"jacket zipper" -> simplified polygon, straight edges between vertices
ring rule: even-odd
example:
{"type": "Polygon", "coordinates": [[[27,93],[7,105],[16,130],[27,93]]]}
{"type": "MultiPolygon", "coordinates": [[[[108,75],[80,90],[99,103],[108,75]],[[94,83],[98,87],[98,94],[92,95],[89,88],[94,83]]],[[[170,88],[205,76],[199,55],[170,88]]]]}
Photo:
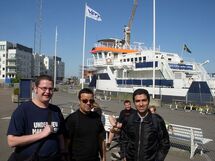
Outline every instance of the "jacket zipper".
{"type": "Polygon", "coordinates": [[[143,120],[142,117],[139,125],[139,134],[138,147],[138,152],[137,161],[139,161],[140,157],[140,151],[141,137],[141,127],[142,129],[141,125],[143,120]]]}

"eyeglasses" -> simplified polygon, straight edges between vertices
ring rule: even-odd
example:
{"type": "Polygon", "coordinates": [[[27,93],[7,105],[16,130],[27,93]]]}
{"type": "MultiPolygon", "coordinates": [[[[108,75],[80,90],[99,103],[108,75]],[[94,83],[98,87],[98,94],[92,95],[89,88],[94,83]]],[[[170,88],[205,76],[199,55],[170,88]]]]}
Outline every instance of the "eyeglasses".
{"type": "Polygon", "coordinates": [[[48,90],[51,92],[53,92],[54,88],[41,87],[37,87],[40,89],[44,92],[46,92],[48,90]]]}
{"type": "Polygon", "coordinates": [[[96,101],[93,99],[89,99],[91,100],[86,99],[82,99],[84,100],[80,100],[85,104],[87,104],[89,101],[91,105],[92,104],[96,101]]]}

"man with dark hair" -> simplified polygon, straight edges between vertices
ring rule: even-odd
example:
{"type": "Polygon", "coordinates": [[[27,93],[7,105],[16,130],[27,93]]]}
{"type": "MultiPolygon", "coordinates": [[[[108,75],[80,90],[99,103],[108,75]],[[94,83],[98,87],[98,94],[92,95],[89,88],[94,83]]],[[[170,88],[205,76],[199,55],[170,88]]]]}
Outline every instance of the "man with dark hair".
{"type": "Polygon", "coordinates": [[[100,115],[96,112],[93,112],[92,110],[94,102],[94,96],[93,91],[87,88],[85,88],[81,90],[80,91],[78,95],[80,106],[80,108],[75,112],[71,114],[66,118],[66,123],[65,121],[66,127],[66,136],[68,144],[68,149],[71,161],[101,161],[99,160],[105,161],[106,159],[104,140],[104,129],[103,124],[102,124],[100,115]],[[99,152],[100,154],[100,159],[99,156],[99,152]]]}
{"type": "Polygon", "coordinates": [[[169,136],[165,126],[164,120],[157,114],[152,114],[148,109],[150,98],[148,91],[144,89],[136,89],[133,94],[133,98],[134,104],[137,110],[137,111],[130,116],[127,121],[125,128],[123,128],[121,135],[121,154],[125,161],[164,161],[165,158],[168,152],[170,147],[169,136]]]}
{"type": "Polygon", "coordinates": [[[9,160],[12,159],[13,161],[13,157],[17,158],[20,160],[24,160],[38,150],[39,161],[45,161],[45,159],[49,158],[49,161],[57,161],[61,160],[59,153],[64,150],[64,143],[63,134],[64,120],[61,111],[58,107],[54,105],[49,103],[50,99],[52,98],[53,92],[53,80],[50,76],[42,75],[38,77],[35,83],[34,92],[35,92],[35,96],[32,101],[26,102],[17,107],[12,116],[10,122],[8,129],[7,136],[8,143],[10,147],[15,147],[15,151],[9,160]]]}
{"type": "Polygon", "coordinates": [[[124,103],[124,108],[120,113],[119,118],[117,119],[112,116],[109,116],[109,120],[111,124],[114,127],[110,130],[109,135],[109,137],[107,142],[106,145],[106,149],[109,150],[110,148],[111,143],[114,137],[114,134],[117,133],[117,135],[120,131],[122,127],[122,126],[126,126],[127,121],[129,116],[136,111],[131,107],[131,101],[129,100],[125,100],[124,103]]]}

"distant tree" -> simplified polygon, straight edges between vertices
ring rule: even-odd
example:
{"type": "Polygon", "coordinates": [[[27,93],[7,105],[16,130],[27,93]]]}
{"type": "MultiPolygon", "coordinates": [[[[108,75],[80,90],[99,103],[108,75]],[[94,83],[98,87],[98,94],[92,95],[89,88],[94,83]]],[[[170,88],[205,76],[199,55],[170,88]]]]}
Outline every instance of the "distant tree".
{"type": "Polygon", "coordinates": [[[18,74],[16,77],[17,78],[12,78],[12,81],[10,82],[15,83],[19,83],[21,78],[18,74]]]}

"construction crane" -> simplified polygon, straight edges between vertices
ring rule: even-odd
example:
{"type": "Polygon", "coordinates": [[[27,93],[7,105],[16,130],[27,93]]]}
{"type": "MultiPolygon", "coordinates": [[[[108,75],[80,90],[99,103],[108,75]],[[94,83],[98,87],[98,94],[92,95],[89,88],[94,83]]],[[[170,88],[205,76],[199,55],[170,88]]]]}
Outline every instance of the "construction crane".
{"type": "Polygon", "coordinates": [[[130,47],[130,38],[131,30],[131,26],[133,22],[134,16],[136,11],[137,5],[137,0],[134,0],[134,2],[131,14],[128,22],[127,26],[124,27],[124,35],[125,45],[128,47],[130,47]]]}

